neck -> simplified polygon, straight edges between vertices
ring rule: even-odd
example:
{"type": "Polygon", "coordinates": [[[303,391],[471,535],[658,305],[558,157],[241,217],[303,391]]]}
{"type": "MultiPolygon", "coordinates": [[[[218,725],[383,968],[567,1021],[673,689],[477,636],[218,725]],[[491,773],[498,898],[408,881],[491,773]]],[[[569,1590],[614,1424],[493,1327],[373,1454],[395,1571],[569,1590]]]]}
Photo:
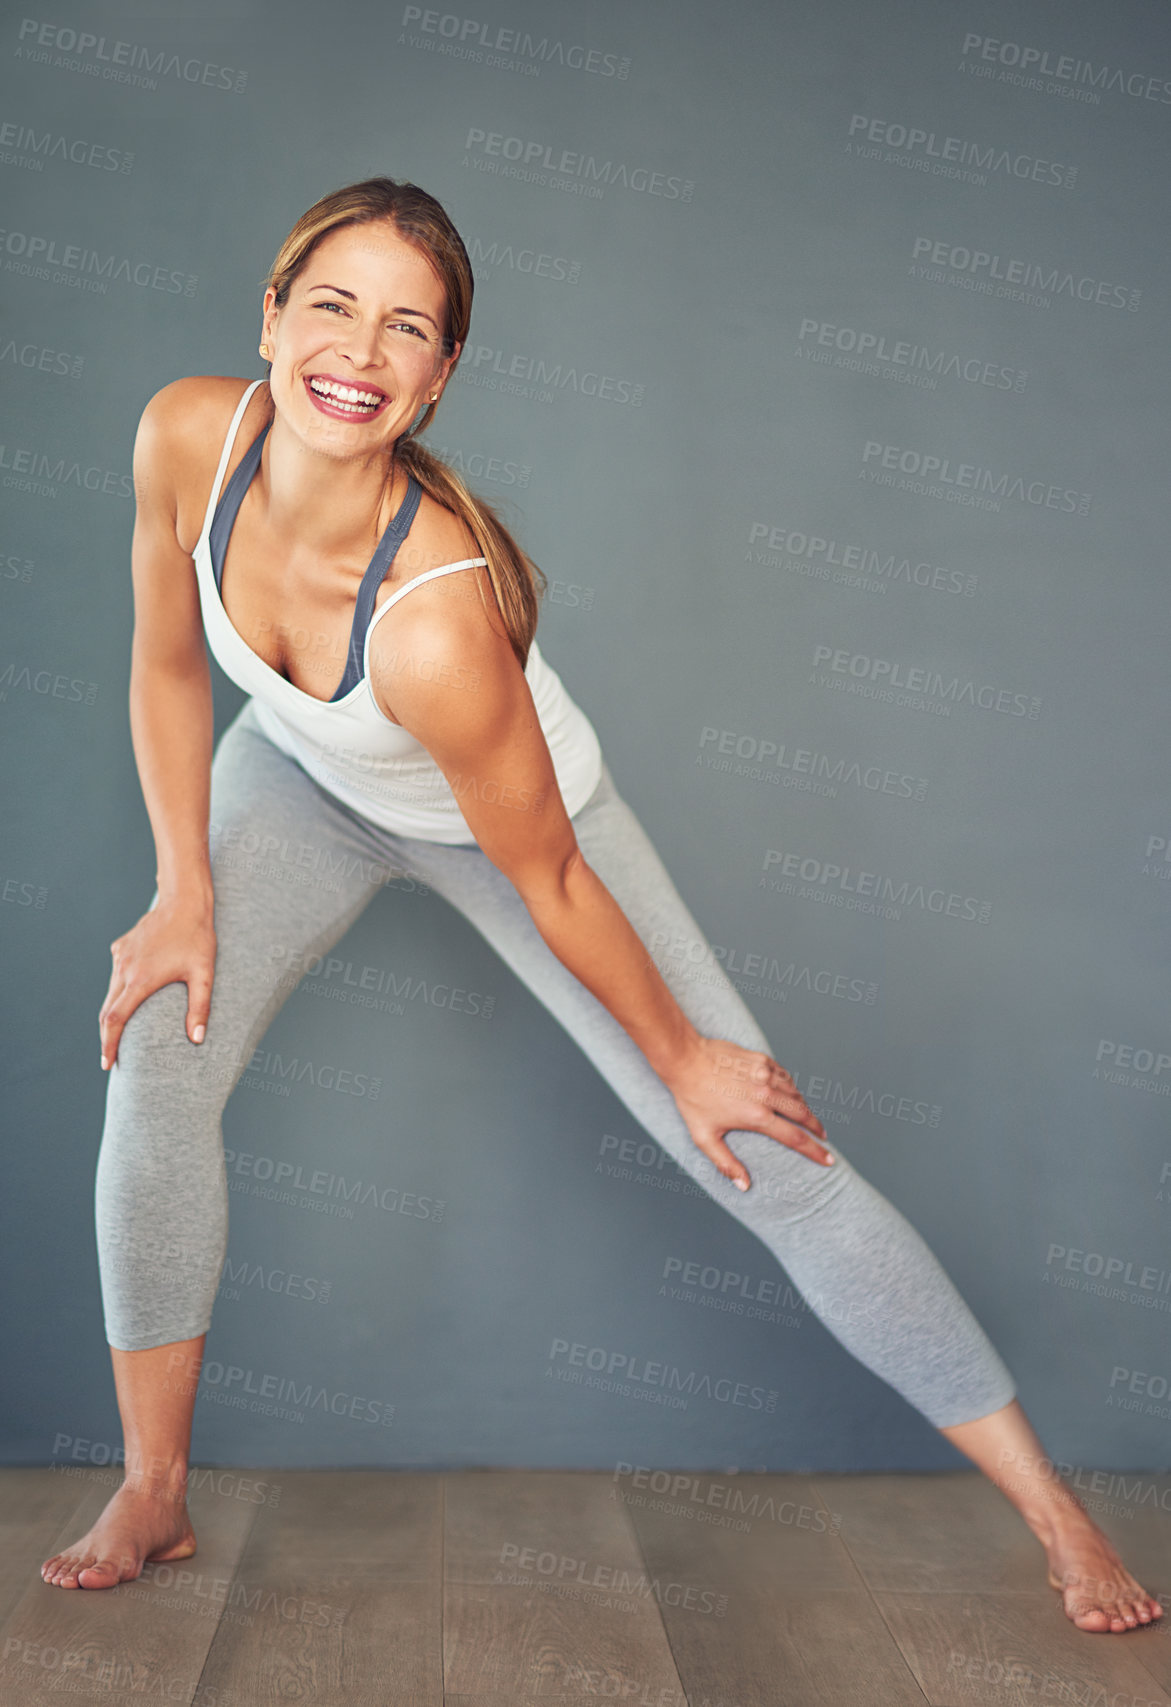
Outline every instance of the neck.
{"type": "Polygon", "coordinates": [[[381,445],[366,455],[341,455],[315,450],[289,429],[279,413],[272,416],[253,483],[261,488],[268,526],[279,539],[314,556],[370,556],[406,493],[408,476],[393,448],[381,445]]]}

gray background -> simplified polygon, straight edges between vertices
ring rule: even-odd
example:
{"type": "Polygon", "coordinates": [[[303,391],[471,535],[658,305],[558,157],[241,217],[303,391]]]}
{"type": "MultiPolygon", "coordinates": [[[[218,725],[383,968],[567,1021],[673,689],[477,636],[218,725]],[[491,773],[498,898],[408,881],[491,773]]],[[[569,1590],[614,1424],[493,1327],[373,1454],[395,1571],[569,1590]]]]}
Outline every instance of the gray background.
{"type": "MultiPolygon", "coordinates": [[[[477,266],[471,342],[430,434],[502,510],[553,583],[539,635],[687,900],[836,1143],[921,1229],[993,1337],[1054,1456],[1118,1469],[1167,1465],[1171,1047],[1167,1019],[1167,272],[1171,27],[1150,4],[543,4],[512,0],[451,12],[297,4],[62,6],[48,24],[2,26],[3,361],[0,703],[7,808],[2,865],[6,1164],[4,1460],[101,1462],[120,1438],[100,1309],[91,1198],[104,1095],[95,1018],[109,979],[108,945],[149,903],[155,865],[128,730],[132,442],[146,398],[180,374],[257,375],[262,276],[289,226],[323,192],[375,172],[418,181],[450,209],[477,266]],[[593,159],[568,185],[503,172],[525,145],[593,159]],[[850,691],[899,667],[938,675],[932,705],[850,691]],[[862,870],[904,891],[891,916],[847,906],[862,870]],[[609,376],[623,402],[587,395],[585,373],[609,376]],[[1030,86],[1022,49],[1049,55],[1030,86]],[[948,465],[915,487],[921,457],[948,465]]],[[[382,1080],[377,1099],[251,1074],[228,1104],[232,1240],[196,1414],[194,1455],[201,1463],[926,1468],[966,1463],[909,1405],[855,1362],[791,1294],[771,1320],[717,1305],[783,1276],[762,1244],[683,1182],[557,1025],[440,899],[387,890],[337,949],[339,959],[413,981],[399,1014],[356,1008],[338,971],[291,996],[263,1049],[382,1080]],[[683,1410],[558,1377],[560,1340],[775,1391],[775,1410],[693,1396],[683,1410]],[[689,1301],[662,1290],[687,1262],[708,1271],[689,1301]],[[480,1014],[453,1011],[445,986],[476,992],[480,1014]],[[286,1202],[273,1180],[284,1163],[302,1171],[286,1202]]],[[[216,672],[218,729],[241,696],[216,672]]]]}

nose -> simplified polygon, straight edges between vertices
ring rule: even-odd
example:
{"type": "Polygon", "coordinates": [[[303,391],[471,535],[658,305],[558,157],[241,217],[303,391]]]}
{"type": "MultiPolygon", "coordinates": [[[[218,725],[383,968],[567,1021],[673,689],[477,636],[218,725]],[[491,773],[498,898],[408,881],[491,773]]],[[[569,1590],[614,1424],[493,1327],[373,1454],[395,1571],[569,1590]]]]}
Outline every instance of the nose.
{"type": "Polygon", "coordinates": [[[359,323],[353,325],[344,335],[337,338],[336,347],[341,354],[347,355],[354,367],[371,366],[378,361],[377,340],[377,329],[369,322],[364,326],[359,323]]]}

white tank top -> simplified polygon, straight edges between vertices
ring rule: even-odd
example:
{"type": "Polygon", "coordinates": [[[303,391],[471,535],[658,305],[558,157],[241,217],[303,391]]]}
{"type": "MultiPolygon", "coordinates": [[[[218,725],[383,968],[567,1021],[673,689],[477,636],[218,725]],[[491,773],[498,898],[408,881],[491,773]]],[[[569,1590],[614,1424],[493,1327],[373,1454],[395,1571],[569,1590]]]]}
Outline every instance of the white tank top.
{"type": "MultiPolygon", "coordinates": [[[[404,835],[443,843],[475,845],[475,839],[460,809],[459,799],[478,787],[489,799],[492,783],[470,777],[465,788],[457,778],[455,790],[422,744],[406,730],[383,715],[370,691],[368,673],[369,637],[385,613],[414,587],[434,577],[486,563],[482,556],[431,568],[402,585],[369,616],[377,581],[386,575],[399,541],[392,533],[405,511],[413,516],[418,500],[417,482],[385,533],[363,584],[369,619],[362,640],[357,610],[346,675],[334,700],[322,701],[295,686],[254,652],[233,626],[221,601],[218,572],[238,505],[259,461],[261,434],[234,472],[227,492],[220,494],[230,452],[250,397],[263,380],[255,380],[242,394],[226,435],[194,557],[205,632],[210,649],[226,675],[253,698],[257,720],[266,735],[324,788],[373,823],[404,835]],[[218,550],[213,563],[213,526],[218,550]],[[355,685],[342,692],[360,669],[355,685]],[[377,574],[380,553],[387,559],[377,574]]],[[[588,800],[601,777],[602,751],[592,724],[566,691],[557,673],[544,661],[534,638],[529,650],[525,674],[567,813],[571,816],[588,800]]]]}

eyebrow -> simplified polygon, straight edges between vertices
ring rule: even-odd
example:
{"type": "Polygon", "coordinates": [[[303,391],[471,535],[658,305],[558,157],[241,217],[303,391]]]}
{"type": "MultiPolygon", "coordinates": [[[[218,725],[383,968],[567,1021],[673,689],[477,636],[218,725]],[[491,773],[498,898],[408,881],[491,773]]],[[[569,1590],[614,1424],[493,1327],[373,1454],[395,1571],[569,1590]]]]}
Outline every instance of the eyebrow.
{"type": "MultiPolygon", "coordinates": [[[[396,307],[390,311],[396,314],[405,314],[426,319],[438,329],[438,324],[431,316],[423,311],[407,307],[396,307]]],[[[340,287],[325,283],[307,287],[308,291],[319,289],[329,289],[350,300],[356,302],[357,298],[355,294],[340,287]]]]}

